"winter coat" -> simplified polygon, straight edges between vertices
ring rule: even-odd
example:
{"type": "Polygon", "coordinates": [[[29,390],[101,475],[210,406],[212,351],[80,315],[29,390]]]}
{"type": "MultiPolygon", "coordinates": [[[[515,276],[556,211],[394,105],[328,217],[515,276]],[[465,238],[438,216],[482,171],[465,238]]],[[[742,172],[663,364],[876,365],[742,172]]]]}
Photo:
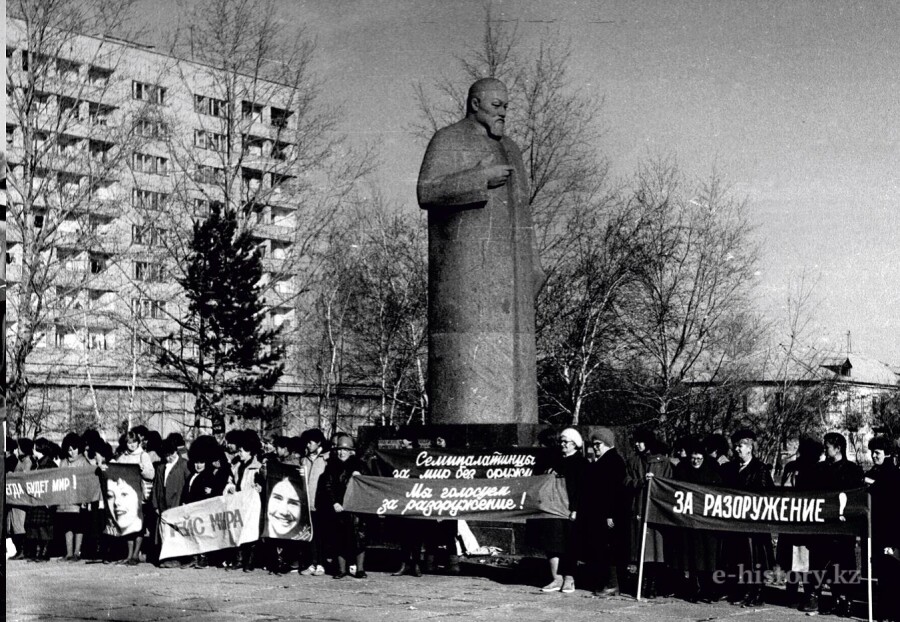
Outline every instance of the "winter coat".
{"type": "MultiPolygon", "coordinates": [[[[639,561],[641,550],[647,481],[646,477],[647,473],[653,473],[654,477],[672,478],[672,466],[667,456],[660,454],[654,454],[644,453],[630,458],[626,463],[626,469],[625,488],[630,498],[629,503],[631,510],[629,523],[630,527],[630,561],[635,562],[639,561]]],[[[648,562],[665,562],[663,532],[659,529],[648,525],[644,561],[648,562]]]]}
{"type": "MultiPolygon", "coordinates": [[[[82,454],[78,454],[74,460],[64,458],[60,464],[60,468],[68,468],[89,467],[91,466],[87,459],[82,454]]],[[[81,510],[82,506],[77,504],[72,504],[70,505],[63,505],[57,506],[57,512],[68,513],[76,513],[81,510]]]]}
{"type": "Polygon", "coordinates": [[[322,499],[324,506],[317,509],[334,512],[333,504],[343,504],[344,496],[350,480],[354,472],[358,472],[363,475],[367,475],[369,471],[365,463],[355,455],[351,455],[347,460],[342,462],[335,456],[331,457],[328,461],[318,483],[321,488],[322,499]]]}
{"type": "Polygon", "coordinates": [[[262,465],[254,455],[248,463],[238,463],[236,468],[235,489],[238,491],[251,490],[256,485],[260,484],[259,480],[260,472],[262,465]]]}
{"type": "Polygon", "coordinates": [[[165,470],[168,463],[165,461],[157,466],[152,491],[152,505],[159,513],[178,506],[182,504],[182,497],[185,485],[190,476],[186,461],[179,457],[173,465],[167,479],[165,475],[165,470]]]}
{"type": "MultiPolygon", "coordinates": [[[[731,534],[724,538],[723,549],[724,562],[732,568],[742,567],[747,568],[754,568],[765,571],[773,567],[775,560],[771,534],[754,534],[749,536],[741,534],[731,534]]],[[[753,457],[744,467],[739,460],[732,461],[722,466],[722,486],[743,491],[761,492],[776,488],[768,465],[753,457]]]]}
{"type": "Polygon", "coordinates": [[[594,462],[587,465],[581,490],[577,524],[585,560],[603,560],[610,566],[619,561],[626,562],[628,553],[628,519],[630,512],[630,501],[625,487],[626,469],[625,461],[614,447],[594,462]],[[610,518],[614,522],[611,529],[607,523],[610,518]]]}
{"type": "Polygon", "coordinates": [[[300,466],[305,469],[305,475],[307,486],[307,490],[312,511],[318,509],[319,500],[317,494],[318,494],[319,482],[328,462],[328,457],[327,453],[319,453],[312,457],[308,456],[304,456],[300,461],[300,466]]]}
{"type": "Polygon", "coordinates": [[[886,461],[881,465],[874,466],[865,474],[866,478],[874,480],[868,489],[871,495],[872,509],[872,532],[875,551],[879,551],[886,547],[900,548],[900,500],[900,469],[886,461]]]}
{"type": "MultiPolygon", "coordinates": [[[[666,558],[672,567],[681,570],[709,572],[715,571],[719,566],[719,553],[721,545],[721,537],[717,532],[690,528],[680,528],[671,531],[666,540],[667,547],[666,558]]],[[[676,470],[675,479],[686,482],[706,486],[721,486],[720,466],[706,458],[700,468],[693,468],[688,461],[683,461],[676,470]]]]}

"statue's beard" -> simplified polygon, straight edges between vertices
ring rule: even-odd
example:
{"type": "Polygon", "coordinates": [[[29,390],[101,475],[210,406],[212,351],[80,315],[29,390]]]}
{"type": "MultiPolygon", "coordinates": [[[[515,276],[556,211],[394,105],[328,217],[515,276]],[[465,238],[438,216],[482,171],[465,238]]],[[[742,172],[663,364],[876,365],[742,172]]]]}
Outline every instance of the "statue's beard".
{"type": "Polygon", "coordinates": [[[488,133],[492,138],[499,139],[504,136],[505,126],[505,121],[502,119],[496,119],[491,122],[487,125],[487,129],[488,133]]]}

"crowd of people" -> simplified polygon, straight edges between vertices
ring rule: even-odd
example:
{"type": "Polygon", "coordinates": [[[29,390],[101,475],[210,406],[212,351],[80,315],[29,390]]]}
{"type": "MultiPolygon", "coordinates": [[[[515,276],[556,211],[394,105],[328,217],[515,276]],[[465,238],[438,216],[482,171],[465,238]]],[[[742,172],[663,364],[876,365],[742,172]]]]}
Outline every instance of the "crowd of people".
{"type": "MultiPolygon", "coordinates": [[[[115,498],[107,496],[84,506],[8,507],[5,527],[17,550],[13,560],[107,563],[133,565],[150,562],[164,568],[213,566],[249,571],[262,567],[273,573],[297,572],[303,576],[366,577],[365,558],[369,518],[342,510],[347,483],[355,475],[373,472],[371,464],[358,455],[352,436],[340,433],[329,439],[317,428],[297,436],[263,439],[253,430],[230,430],[220,442],[213,436],[199,436],[189,446],[178,432],[163,437],[141,425],[122,435],[115,450],[94,430],[64,436],[61,446],[47,439],[7,439],[6,472],[89,466],[102,470],[115,463],[138,465],[142,479],[143,527],[125,537],[110,537],[104,528],[115,498]],[[240,547],[186,558],[160,560],[159,516],[167,509],[237,491],[262,491],[268,470],[275,464],[296,468],[306,485],[313,537],[308,542],[277,538],[280,523],[288,531],[297,500],[288,487],[272,489],[270,537],[240,547]]],[[[597,428],[586,442],[579,431],[569,427],[554,435],[536,471],[564,478],[569,500],[569,518],[528,520],[525,536],[532,547],[546,552],[550,578],[543,592],[574,593],[576,575],[587,579],[596,596],[603,598],[636,591],[636,565],[643,547],[643,596],[676,595],[697,603],[724,600],[752,608],[763,603],[765,584],[781,578],[801,611],[849,615],[852,590],[860,586],[858,567],[857,539],[852,536],[743,534],[650,526],[643,530],[647,482],[656,477],[754,492],[776,489],[772,468],[756,457],[756,436],[751,430],[739,430],[728,439],[721,434],[679,441],[671,452],[650,430],[636,430],[621,453],[612,429],[597,428]]],[[[871,494],[875,573],[881,595],[879,613],[882,620],[900,620],[898,599],[882,596],[900,589],[899,474],[896,442],[880,436],[868,443],[873,465],[866,471],[847,457],[847,441],[840,433],[829,433],[821,440],[801,438],[796,456],[779,474],[779,486],[805,490],[848,490],[866,486],[871,494]]],[[[395,576],[433,571],[438,551],[447,551],[445,573],[460,573],[455,544],[456,521],[420,521],[399,518],[403,561],[395,576]]]]}
{"type": "MultiPolygon", "coordinates": [[[[130,464],[140,467],[142,527],[132,533],[124,523],[124,506],[112,481],[107,484],[105,496],[92,504],[43,507],[8,507],[5,524],[6,533],[17,550],[10,560],[86,562],[132,565],[151,562],[163,568],[216,566],[250,571],[262,567],[278,574],[294,570],[304,575],[324,576],[326,560],[333,562],[333,577],[364,577],[365,530],[359,517],[343,512],[341,504],[350,477],[356,473],[368,473],[368,468],[356,455],[353,438],[339,433],[329,443],[319,429],[311,429],[296,437],[277,436],[264,442],[254,430],[230,430],[220,444],[214,436],[199,436],[188,447],[182,434],[173,433],[163,439],[159,433],[138,425],[121,436],[115,449],[95,430],[65,435],[61,446],[47,439],[6,438],[6,472],[11,473],[41,469],[93,466],[102,471],[112,464],[130,464]],[[160,560],[161,539],[158,519],[166,510],[205,499],[246,490],[263,491],[267,466],[275,463],[295,467],[305,482],[314,538],[301,542],[273,537],[232,549],[186,558],[160,560]],[[107,528],[108,516],[114,516],[117,531],[111,534],[107,528]]],[[[278,536],[279,525],[297,522],[299,499],[287,488],[281,492],[276,484],[269,501],[271,536],[278,536]]]]}
{"type": "MultiPolygon", "coordinates": [[[[900,620],[900,600],[895,596],[900,585],[900,536],[895,526],[900,525],[900,477],[896,443],[887,437],[875,437],[868,445],[874,465],[867,472],[847,457],[847,441],[841,433],[831,432],[821,440],[801,438],[796,458],[784,466],[777,486],[770,466],[757,458],[757,438],[751,430],[738,430],[728,439],[722,435],[683,439],[671,451],[648,430],[634,432],[628,452],[618,453],[614,432],[602,427],[585,442],[579,431],[569,427],[558,434],[559,453],[543,470],[565,478],[570,506],[570,519],[533,521],[529,526],[532,541],[546,552],[551,578],[543,591],[575,592],[575,569],[579,561],[586,562],[590,571],[581,574],[595,578],[596,597],[618,596],[624,577],[634,578],[642,546],[644,551],[642,596],[654,599],[658,594],[677,595],[693,602],[728,601],[748,608],[764,603],[764,589],[769,583],[784,582],[794,605],[806,613],[850,614],[853,589],[864,598],[856,536],[745,534],[649,525],[644,539],[643,521],[648,481],[656,477],[756,493],[789,486],[797,490],[844,491],[867,487],[871,495],[874,575],[878,581],[878,612],[881,620],[900,620]]],[[[866,543],[863,535],[861,566],[865,567],[866,543]]]]}

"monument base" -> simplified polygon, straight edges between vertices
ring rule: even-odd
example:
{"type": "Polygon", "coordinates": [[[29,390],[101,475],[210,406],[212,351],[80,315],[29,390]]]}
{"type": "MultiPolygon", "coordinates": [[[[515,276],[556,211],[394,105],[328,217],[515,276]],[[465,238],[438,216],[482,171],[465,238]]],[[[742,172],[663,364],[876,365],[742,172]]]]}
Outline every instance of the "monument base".
{"type": "MultiPolygon", "coordinates": [[[[443,439],[447,448],[456,449],[460,448],[483,449],[518,447],[540,447],[540,435],[554,430],[553,426],[509,423],[505,424],[449,424],[394,426],[363,426],[358,429],[358,446],[362,455],[371,450],[400,448],[404,440],[411,441],[416,448],[430,448],[438,446],[438,439],[443,439]]],[[[525,525],[521,523],[479,521],[467,523],[481,546],[495,546],[505,553],[515,555],[539,555],[541,551],[533,551],[525,546],[525,525]]]]}
{"type": "MultiPolygon", "coordinates": [[[[399,449],[408,441],[416,448],[426,449],[439,446],[438,439],[442,439],[448,449],[502,449],[512,447],[540,447],[542,438],[548,443],[552,451],[559,451],[554,436],[561,428],[544,424],[526,424],[504,423],[500,424],[449,424],[390,426],[363,426],[358,429],[357,445],[362,456],[377,449],[399,449]],[[546,439],[546,434],[554,434],[550,439],[546,439]]],[[[494,546],[511,555],[543,556],[543,552],[527,546],[525,535],[525,525],[521,523],[486,521],[475,521],[467,523],[481,546],[494,546]]],[[[626,441],[628,437],[626,429],[613,427],[621,453],[626,454],[628,450],[626,441]]],[[[587,444],[596,426],[577,426],[587,444]]]]}

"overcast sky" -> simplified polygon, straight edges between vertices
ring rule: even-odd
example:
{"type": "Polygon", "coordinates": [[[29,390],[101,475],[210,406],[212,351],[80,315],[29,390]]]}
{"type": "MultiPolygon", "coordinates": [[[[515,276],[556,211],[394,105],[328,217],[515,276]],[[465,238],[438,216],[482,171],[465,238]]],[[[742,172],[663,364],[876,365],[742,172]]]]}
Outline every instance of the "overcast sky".
{"type": "MultiPolygon", "coordinates": [[[[762,248],[760,279],[762,303],[771,307],[783,299],[790,278],[806,270],[821,276],[817,314],[824,336],[844,351],[847,331],[852,331],[853,352],[900,365],[900,3],[894,0],[826,1],[623,0],[619,1],[512,0],[492,2],[495,17],[517,21],[525,42],[535,44],[547,31],[572,41],[572,75],[591,95],[604,100],[602,120],[607,131],[600,149],[611,159],[615,175],[627,176],[647,154],[675,154],[683,168],[702,176],[714,166],[746,197],[762,248]]],[[[377,181],[402,209],[416,210],[414,182],[425,147],[404,131],[416,113],[410,85],[453,73],[454,57],[479,44],[483,31],[483,0],[287,0],[283,6],[290,21],[305,25],[319,42],[319,71],[329,76],[326,98],[345,107],[344,129],[356,138],[378,141],[385,160],[377,181]]],[[[172,14],[170,1],[146,1],[140,9],[147,20],[164,25],[172,14]]]]}

